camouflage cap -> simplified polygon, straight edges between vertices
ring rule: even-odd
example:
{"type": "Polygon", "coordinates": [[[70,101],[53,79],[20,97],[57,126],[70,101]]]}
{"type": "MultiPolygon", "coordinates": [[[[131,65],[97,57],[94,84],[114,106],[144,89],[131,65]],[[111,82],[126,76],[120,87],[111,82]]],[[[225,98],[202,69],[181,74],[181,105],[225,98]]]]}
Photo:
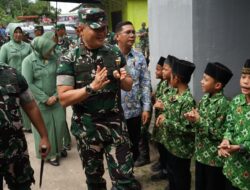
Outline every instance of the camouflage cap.
{"type": "Polygon", "coordinates": [[[65,24],[56,24],[55,27],[56,30],[65,29],[65,24]]]}
{"type": "Polygon", "coordinates": [[[78,13],[79,19],[80,22],[85,24],[89,25],[89,27],[93,29],[97,29],[103,27],[103,26],[107,26],[107,18],[105,13],[104,10],[103,10],[99,8],[88,7],[84,7],[84,8],[79,9],[78,13]]]}
{"type": "Polygon", "coordinates": [[[42,25],[35,25],[34,28],[34,30],[39,30],[44,31],[44,29],[42,25]]]}

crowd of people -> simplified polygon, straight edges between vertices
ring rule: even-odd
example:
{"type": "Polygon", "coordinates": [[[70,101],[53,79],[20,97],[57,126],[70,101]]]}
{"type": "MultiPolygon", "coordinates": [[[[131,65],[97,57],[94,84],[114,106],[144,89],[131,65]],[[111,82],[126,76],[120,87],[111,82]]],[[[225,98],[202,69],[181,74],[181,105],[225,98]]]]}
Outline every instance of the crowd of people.
{"type": "Polygon", "coordinates": [[[87,186],[89,190],[106,190],[106,181],[103,177],[105,155],[112,184],[112,190],[139,190],[143,188],[139,181],[135,178],[133,169],[150,163],[149,146],[149,141],[153,141],[159,153],[159,160],[152,167],[152,171],[157,173],[151,176],[151,181],[168,180],[170,184],[164,189],[177,190],[191,190],[191,176],[190,167],[192,158],[195,158],[195,190],[212,190],[216,189],[225,190],[250,190],[250,143],[249,115],[250,93],[250,59],[243,66],[240,80],[241,94],[229,101],[223,93],[223,89],[229,81],[233,75],[232,71],[223,64],[216,62],[208,63],[201,81],[201,85],[204,95],[197,105],[188,86],[196,65],[189,61],[178,58],[172,55],[161,57],[156,65],[156,78],[160,80],[155,92],[152,91],[150,72],[148,68],[149,59],[148,36],[148,29],[143,22],[142,27],[137,33],[131,21],[124,21],[117,24],[114,34],[107,35],[107,16],[102,8],[86,6],[79,9],[79,24],[76,28],[77,39],[73,39],[65,33],[65,24],[59,24],[54,27],[54,31],[44,32],[43,26],[37,25],[35,29],[35,38],[31,41],[24,38],[24,32],[20,26],[16,26],[10,29],[10,40],[2,45],[0,51],[0,117],[1,121],[0,130],[0,187],[4,178],[10,190],[19,189],[29,190],[32,183],[34,183],[33,170],[30,164],[24,133],[32,131],[34,136],[36,153],[37,158],[45,160],[53,166],[59,166],[61,158],[67,157],[67,153],[71,148],[71,137],[66,120],[66,107],[71,105],[73,111],[71,127],[71,132],[76,140],[79,154],[86,177],[87,186]],[[155,122],[151,138],[148,130],[153,110],[155,110],[155,122]],[[140,37],[140,46],[141,52],[134,48],[136,36],[140,37]],[[41,147],[46,147],[46,152],[41,152],[41,147]]]}

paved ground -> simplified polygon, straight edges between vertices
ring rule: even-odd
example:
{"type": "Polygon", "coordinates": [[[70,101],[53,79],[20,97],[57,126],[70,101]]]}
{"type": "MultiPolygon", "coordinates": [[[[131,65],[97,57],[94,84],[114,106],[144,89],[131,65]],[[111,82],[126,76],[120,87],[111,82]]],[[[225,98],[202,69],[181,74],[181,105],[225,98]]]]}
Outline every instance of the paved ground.
{"type": "MultiPolygon", "coordinates": [[[[61,159],[59,167],[52,166],[48,163],[45,163],[44,170],[43,183],[41,189],[48,190],[86,190],[85,177],[81,165],[80,159],[77,152],[76,147],[76,142],[72,136],[73,145],[72,143],[72,149],[68,153],[68,158],[61,159]]],[[[150,177],[152,174],[150,170],[150,167],[157,158],[157,153],[152,149],[151,153],[152,157],[151,160],[151,164],[140,168],[135,168],[135,175],[137,179],[141,182],[143,186],[143,190],[163,190],[166,185],[167,185],[167,181],[155,182],[150,182],[150,177]]],[[[31,162],[32,166],[35,171],[35,176],[36,184],[32,186],[32,190],[39,190],[39,181],[40,161],[35,156],[34,142],[33,135],[26,133],[26,137],[28,144],[31,162]]],[[[110,179],[108,175],[107,168],[106,166],[105,178],[107,181],[107,188],[110,189],[111,187],[110,179]]],[[[68,119],[69,124],[70,122],[71,110],[69,108],[67,113],[68,119]]],[[[5,183],[4,185],[4,190],[8,189],[5,183]]]]}

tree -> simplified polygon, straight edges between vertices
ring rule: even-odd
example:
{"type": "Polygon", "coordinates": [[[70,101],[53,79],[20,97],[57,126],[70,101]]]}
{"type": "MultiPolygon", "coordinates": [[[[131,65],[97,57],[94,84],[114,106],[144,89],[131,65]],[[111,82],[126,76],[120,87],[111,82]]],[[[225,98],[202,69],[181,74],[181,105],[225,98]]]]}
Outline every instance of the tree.
{"type": "MultiPolygon", "coordinates": [[[[1,0],[0,9],[0,24],[2,23],[6,25],[7,23],[12,22],[17,22],[16,17],[19,16],[37,15],[41,17],[45,16],[55,20],[56,16],[56,8],[50,6],[50,2],[42,1],[38,0],[35,2],[31,2],[28,0],[1,0]]],[[[62,11],[60,10],[61,9],[57,10],[58,14],[62,11]]]]}

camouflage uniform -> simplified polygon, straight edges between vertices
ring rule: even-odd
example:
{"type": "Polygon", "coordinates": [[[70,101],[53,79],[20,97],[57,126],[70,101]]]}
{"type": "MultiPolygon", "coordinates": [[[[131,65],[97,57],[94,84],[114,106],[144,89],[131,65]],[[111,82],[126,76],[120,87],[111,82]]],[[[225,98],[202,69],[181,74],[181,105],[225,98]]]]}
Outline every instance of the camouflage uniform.
{"type": "Polygon", "coordinates": [[[72,86],[76,89],[83,88],[94,80],[97,65],[108,68],[108,76],[111,81],[104,89],[100,90],[82,102],[73,105],[73,111],[71,132],[76,137],[78,150],[80,155],[87,179],[88,188],[89,190],[106,189],[106,182],[102,177],[104,173],[103,154],[105,153],[108,164],[109,171],[113,186],[113,189],[126,190],[140,189],[137,182],[134,178],[132,171],[133,159],[130,151],[130,145],[126,126],[121,118],[121,110],[118,109],[118,104],[117,97],[119,90],[119,82],[113,78],[113,71],[118,69],[115,63],[116,58],[121,58],[121,68],[126,64],[125,60],[121,55],[119,51],[116,47],[105,45],[96,50],[89,51],[82,45],[81,47],[68,52],[67,55],[61,57],[61,63],[59,66],[57,80],[58,85],[72,86]]]}
{"type": "MultiPolygon", "coordinates": [[[[139,42],[141,50],[142,51],[143,55],[148,57],[149,51],[148,53],[149,43],[148,34],[144,36],[141,36],[140,38],[140,42],[139,42]]],[[[146,28],[141,28],[138,33],[140,34],[147,33],[148,33],[148,29],[146,28]]]]}
{"type": "Polygon", "coordinates": [[[9,189],[20,189],[29,190],[31,183],[34,183],[34,179],[33,176],[34,172],[30,164],[28,152],[27,148],[27,144],[22,128],[23,127],[21,119],[21,115],[19,111],[20,103],[24,103],[29,101],[33,97],[29,96],[27,99],[27,92],[28,86],[24,78],[12,68],[6,65],[0,64],[0,118],[1,122],[0,127],[0,176],[4,176],[5,180],[8,185],[9,189]],[[24,98],[24,94],[26,94],[26,98],[24,98]]]}

